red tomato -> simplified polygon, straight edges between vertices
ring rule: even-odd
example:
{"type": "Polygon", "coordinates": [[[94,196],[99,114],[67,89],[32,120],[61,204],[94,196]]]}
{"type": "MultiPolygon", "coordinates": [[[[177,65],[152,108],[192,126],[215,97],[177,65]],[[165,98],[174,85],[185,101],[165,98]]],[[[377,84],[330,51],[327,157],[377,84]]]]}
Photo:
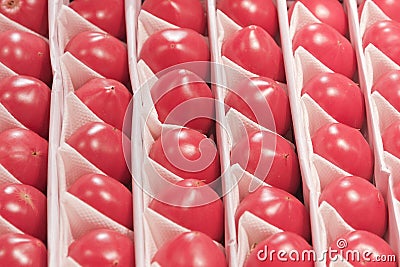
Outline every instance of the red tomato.
{"type": "Polygon", "coordinates": [[[160,194],[158,199],[153,199],[149,206],[150,208],[174,222],[193,231],[198,231],[208,235],[209,237],[218,242],[222,241],[224,226],[224,213],[222,200],[219,197],[215,191],[201,181],[193,179],[186,179],[179,182],[174,186],[165,190],[160,194]],[[199,203],[206,203],[208,204],[199,205],[199,203]]]}
{"type": "Polygon", "coordinates": [[[154,85],[151,89],[151,94],[159,120],[163,123],[178,125],[183,126],[200,131],[204,134],[208,133],[213,122],[214,114],[214,107],[215,103],[210,89],[204,81],[194,73],[187,70],[177,69],[164,74],[154,85]]]}
{"type": "Polygon", "coordinates": [[[198,32],[198,33],[203,34],[205,33],[206,25],[206,19],[205,12],[201,3],[199,0],[147,0],[142,4],[142,9],[150,13],[155,16],[160,18],[170,23],[182,28],[188,28],[198,32]]]}
{"type": "MultiPolygon", "coordinates": [[[[391,0],[374,0],[371,2],[373,2],[389,17],[394,20],[398,22],[400,22],[400,3],[399,1],[391,0]]],[[[364,0],[360,6],[359,7],[359,15],[361,15],[365,2],[365,0],[364,0]]]]}
{"type": "Polygon", "coordinates": [[[95,2],[88,0],[75,0],[68,5],[84,18],[97,26],[111,35],[122,40],[126,40],[125,17],[124,0],[99,0],[95,2]]]}
{"type": "Polygon", "coordinates": [[[396,63],[400,65],[400,23],[393,21],[378,21],[369,27],[365,32],[363,38],[363,48],[367,47],[371,43],[396,63]]]}
{"type": "Polygon", "coordinates": [[[323,23],[325,23],[337,30],[340,34],[345,35],[348,33],[348,24],[347,17],[342,6],[339,1],[335,0],[326,0],[322,1],[316,0],[297,0],[290,8],[288,12],[289,16],[289,21],[291,17],[295,6],[299,1],[317,18],[323,23]]]}
{"type": "Polygon", "coordinates": [[[244,267],[286,267],[290,266],[303,267],[310,267],[314,266],[313,258],[309,259],[306,257],[302,258],[302,255],[307,255],[308,252],[312,251],[312,247],[300,236],[294,233],[288,232],[280,232],[269,237],[256,245],[255,247],[250,253],[245,262],[244,267]],[[273,250],[280,253],[275,254],[271,254],[272,249],[273,250]]]}
{"type": "Polygon", "coordinates": [[[251,25],[236,32],[225,40],[222,46],[222,55],[226,57],[240,66],[249,71],[260,76],[264,76],[274,80],[283,81],[285,80],[283,57],[281,49],[267,32],[260,27],[251,25]]]}
{"type": "Polygon", "coordinates": [[[322,109],[323,109],[336,120],[349,126],[357,129],[361,129],[364,121],[365,113],[364,99],[361,91],[357,84],[356,84],[351,80],[339,73],[322,73],[316,75],[306,83],[302,90],[302,95],[307,94],[319,104],[322,109]]]}
{"type": "Polygon", "coordinates": [[[372,89],[372,92],[376,91],[380,93],[394,108],[400,112],[400,70],[395,70],[388,72],[379,77],[379,78],[374,85],[372,89]]]}
{"type": "Polygon", "coordinates": [[[310,221],[308,212],[302,203],[292,195],[280,189],[267,186],[262,186],[242,200],[237,209],[235,215],[235,221],[237,226],[241,216],[247,211],[274,226],[280,229],[298,234],[307,240],[310,240],[310,221]]]}
{"type": "Polygon", "coordinates": [[[9,30],[0,33],[0,62],[19,74],[24,75],[32,76],[41,80],[50,86],[52,82],[52,71],[50,61],[49,45],[45,40],[31,33],[18,30],[9,30]]]}
{"type": "Polygon", "coordinates": [[[121,130],[123,125],[126,112],[132,96],[125,86],[116,80],[100,78],[94,78],[75,91],[75,93],[80,100],[94,113],[105,122],[121,130]]]}
{"type": "Polygon", "coordinates": [[[51,92],[47,85],[35,78],[21,75],[14,76],[11,76],[0,80],[0,103],[4,105],[7,110],[20,122],[25,126],[45,138],[47,138],[49,133],[50,105],[50,100],[51,92]]]}
{"type": "Polygon", "coordinates": [[[240,82],[236,87],[229,91],[225,99],[225,104],[235,109],[253,121],[270,130],[276,130],[277,133],[283,135],[289,130],[291,123],[291,117],[289,101],[287,94],[280,85],[271,79],[264,77],[253,77],[248,79],[247,78],[240,82]]]}
{"type": "Polygon", "coordinates": [[[344,255],[344,258],[354,267],[378,267],[382,266],[391,267],[397,267],[395,254],[389,245],[380,237],[372,233],[366,231],[358,230],[343,235],[330,245],[329,251],[336,251],[332,256],[327,258],[327,266],[330,266],[330,263],[339,260],[339,255],[344,255]],[[354,252],[357,252],[355,256],[354,252]],[[359,256],[359,259],[356,257],[359,256]]]}
{"type": "Polygon", "coordinates": [[[350,226],[357,230],[364,230],[369,231],[378,235],[383,236],[386,230],[387,222],[387,213],[384,199],[378,189],[374,187],[371,183],[360,177],[354,176],[347,177],[342,177],[335,180],[328,184],[323,190],[319,200],[320,204],[324,201],[330,204],[350,226]]]}
{"type": "Polygon", "coordinates": [[[71,244],[68,251],[68,256],[75,260],[79,265],[87,267],[109,266],[128,267],[135,266],[134,244],[129,238],[115,231],[106,229],[96,229],[87,233],[71,244]]]}
{"type": "Polygon", "coordinates": [[[351,79],[356,71],[356,58],[354,50],[350,42],[333,28],[326,24],[320,23],[314,23],[303,27],[294,35],[293,42],[293,47],[294,51],[301,46],[309,52],[316,58],[333,71],[344,75],[351,79]]]}
{"type": "Polygon", "coordinates": [[[194,130],[186,128],[180,128],[162,132],[161,136],[155,141],[150,150],[149,157],[178,176],[185,179],[193,178],[209,183],[214,181],[219,177],[220,173],[219,156],[215,143],[204,135],[194,130]]]}
{"type": "Polygon", "coordinates": [[[231,164],[239,163],[240,166],[247,171],[270,185],[284,190],[295,195],[300,183],[300,174],[298,160],[297,156],[292,146],[287,140],[280,136],[268,131],[254,131],[239,141],[232,150],[231,155],[231,164]]]}
{"type": "Polygon", "coordinates": [[[385,130],[382,136],[383,146],[384,146],[384,150],[390,153],[399,158],[400,158],[400,120],[397,120],[388,127],[385,130]]]}
{"type": "Polygon", "coordinates": [[[76,35],[70,40],[65,48],[65,52],[69,52],[83,63],[105,77],[117,80],[126,85],[130,84],[129,83],[128,62],[126,45],[111,35],[103,33],[90,31],[85,31],[76,35]]]}
{"type": "Polygon", "coordinates": [[[47,205],[47,201],[45,195],[32,186],[21,184],[4,183],[0,187],[0,216],[12,224],[23,232],[39,239],[43,242],[46,242],[47,230],[47,213],[46,209],[47,205]]]}
{"type": "Polygon", "coordinates": [[[99,174],[92,173],[83,176],[79,178],[72,184],[68,190],[68,192],[72,194],[115,221],[132,230],[133,222],[133,216],[132,194],[128,189],[116,180],[110,177],[99,174]]]}
{"type": "MultiPolygon", "coordinates": [[[[180,29],[168,29],[159,31],[150,36],[145,42],[140,52],[140,57],[151,69],[153,73],[157,73],[165,69],[182,63],[204,61],[210,61],[210,54],[208,45],[204,37],[198,33],[190,29],[178,28],[180,29]]],[[[197,71],[191,70],[201,77],[206,77],[207,71],[204,66],[201,66],[197,71]]]]}
{"type": "Polygon", "coordinates": [[[186,232],[164,243],[154,256],[151,263],[156,262],[161,266],[166,267],[185,267],[189,266],[198,267],[202,266],[213,267],[221,267],[228,266],[224,254],[221,250],[210,237],[200,232],[186,232]]]}
{"type": "Polygon", "coordinates": [[[46,192],[47,180],[48,146],[48,142],[35,133],[29,130],[20,128],[13,128],[0,133],[0,164],[5,168],[16,178],[22,183],[33,186],[44,193],[46,192]]]}
{"type": "MultiPolygon", "coordinates": [[[[27,267],[47,267],[47,253],[45,245],[39,240],[31,236],[25,234],[13,233],[8,233],[0,236],[0,266],[27,267]]],[[[43,220],[47,220],[44,217],[43,220]]]]}
{"type": "Polygon", "coordinates": [[[108,175],[114,178],[127,186],[131,183],[131,176],[128,168],[125,162],[129,162],[125,157],[125,153],[129,147],[130,142],[126,136],[117,129],[107,124],[100,122],[90,122],[81,127],[71,135],[67,141],[67,143],[77,150],[80,154],[108,175]]]}
{"type": "Polygon", "coordinates": [[[396,183],[393,187],[393,193],[396,199],[400,201],[400,182],[396,183]]]}
{"type": "Polygon", "coordinates": [[[367,142],[359,131],[346,125],[339,123],[331,123],[322,127],[316,132],[312,138],[314,152],[352,175],[358,176],[371,181],[373,170],[373,154],[367,142]]]}
{"type": "Polygon", "coordinates": [[[260,26],[272,36],[276,35],[278,28],[278,20],[277,11],[275,5],[272,0],[221,0],[217,2],[217,8],[223,12],[234,21],[238,24],[243,27],[254,25],[260,26]]]}

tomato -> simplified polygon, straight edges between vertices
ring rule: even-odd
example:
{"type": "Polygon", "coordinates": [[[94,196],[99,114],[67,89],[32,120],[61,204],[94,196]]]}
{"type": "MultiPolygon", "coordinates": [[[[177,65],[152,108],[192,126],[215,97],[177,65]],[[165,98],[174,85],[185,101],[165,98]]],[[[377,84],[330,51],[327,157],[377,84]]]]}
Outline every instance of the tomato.
{"type": "MultiPolygon", "coordinates": [[[[374,0],[371,2],[373,2],[389,17],[393,20],[400,22],[400,2],[392,0],[374,0]]],[[[359,15],[361,15],[361,13],[364,7],[365,1],[366,0],[364,0],[359,7],[359,15]]]]}
{"type": "Polygon", "coordinates": [[[126,39],[125,19],[125,15],[124,0],[99,0],[95,2],[88,0],[75,0],[68,5],[84,18],[108,33],[113,36],[122,40],[126,39]]]}
{"type": "Polygon", "coordinates": [[[142,9],[150,13],[155,16],[160,18],[170,23],[182,28],[188,28],[198,32],[198,33],[203,34],[205,33],[206,25],[206,19],[205,12],[201,3],[199,0],[147,0],[142,4],[142,9]]]}
{"type": "Polygon", "coordinates": [[[277,133],[283,135],[289,130],[291,123],[291,116],[288,96],[281,86],[270,78],[262,77],[254,77],[247,79],[247,78],[243,80],[232,89],[228,93],[225,99],[225,104],[235,109],[253,121],[270,130],[276,130],[277,133]]]}
{"type": "Polygon", "coordinates": [[[219,155],[215,143],[204,135],[194,130],[186,128],[180,128],[167,131],[163,131],[158,139],[152,145],[149,153],[149,157],[164,167],[178,176],[185,179],[193,178],[209,183],[215,181],[220,176],[219,155]]]}
{"type": "Polygon", "coordinates": [[[386,128],[382,136],[383,146],[384,146],[384,150],[390,153],[399,158],[400,158],[400,120],[394,121],[391,125],[386,128]]]}
{"type": "Polygon", "coordinates": [[[49,133],[50,103],[51,92],[49,87],[41,81],[32,77],[20,75],[12,76],[0,80],[0,103],[20,122],[25,126],[38,134],[44,138],[47,138],[49,133]]]}
{"type": "Polygon", "coordinates": [[[39,79],[50,86],[52,82],[52,71],[50,61],[49,45],[45,40],[31,33],[18,30],[9,30],[0,33],[0,62],[17,73],[23,75],[32,76],[39,79]]]}
{"type": "Polygon", "coordinates": [[[69,52],[83,63],[92,69],[105,77],[117,80],[128,86],[129,82],[127,51],[126,46],[120,41],[111,35],[103,33],[90,31],[84,31],[73,37],[68,43],[65,48],[65,52],[69,52]]]}
{"type": "MultiPolygon", "coordinates": [[[[204,37],[200,34],[190,29],[179,28],[177,29],[167,29],[159,31],[151,35],[144,43],[140,52],[139,59],[141,59],[149,66],[153,73],[157,73],[165,69],[182,63],[204,61],[210,61],[210,54],[208,45],[204,37]]],[[[190,69],[201,77],[206,77],[207,71],[204,66],[198,66],[197,71],[190,69]]]]}
{"type": "Polygon", "coordinates": [[[344,257],[353,267],[378,267],[382,266],[391,267],[397,267],[395,254],[389,245],[380,237],[372,233],[365,231],[359,230],[347,233],[341,236],[331,244],[329,250],[337,253],[332,253],[333,258],[327,257],[327,267],[332,262],[339,260],[339,255],[344,255],[344,257]],[[354,252],[358,252],[355,255],[354,252]],[[389,259],[390,256],[392,260],[389,259]]]}
{"type": "Polygon", "coordinates": [[[340,34],[345,35],[348,33],[348,24],[347,17],[342,6],[339,1],[335,0],[326,0],[322,1],[314,0],[297,0],[290,8],[288,12],[290,21],[294,8],[299,1],[317,18],[323,23],[325,23],[337,30],[340,34]]]}
{"type": "Polygon", "coordinates": [[[8,233],[0,236],[0,266],[27,267],[47,267],[47,253],[45,245],[39,240],[31,236],[25,234],[13,233],[8,233]]]}
{"type": "Polygon", "coordinates": [[[320,23],[314,23],[303,27],[294,35],[293,42],[293,47],[294,51],[301,46],[309,52],[326,66],[333,71],[344,75],[351,79],[356,71],[356,56],[353,48],[350,42],[333,28],[326,24],[320,23]]]}
{"type": "Polygon", "coordinates": [[[128,189],[116,180],[110,177],[99,174],[92,173],[80,177],[72,184],[68,190],[68,192],[72,194],[110,218],[128,228],[132,230],[133,222],[133,216],[132,194],[128,189]]]}
{"type": "Polygon", "coordinates": [[[302,90],[302,94],[308,94],[311,98],[317,102],[319,106],[323,109],[337,121],[357,129],[361,129],[365,118],[365,108],[363,95],[358,85],[348,78],[338,73],[322,73],[316,75],[305,84],[302,90]]]}
{"type": "Polygon", "coordinates": [[[359,131],[346,125],[339,123],[332,123],[324,126],[315,132],[312,138],[312,141],[314,152],[350,174],[361,177],[370,181],[373,173],[373,156],[372,151],[367,142],[359,131]]]}
{"type": "Polygon", "coordinates": [[[363,48],[367,47],[371,43],[396,63],[400,65],[400,23],[393,21],[378,21],[369,27],[365,32],[363,38],[363,48]]]}
{"type": "Polygon", "coordinates": [[[273,80],[284,81],[285,79],[284,67],[282,51],[271,36],[264,30],[260,27],[251,25],[236,32],[225,40],[222,46],[222,55],[234,62],[243,68],[255,74],[273,79],[273,80]]]}
{"type": "Polygon", "coordinates": [[[33,186],[46,194],[47,178],[48,146],[48,142],[35,133],[29,130],[20,128],[15,128],[4,131],[0,133],[0,164],[5,168],[16,178],[22,183],[33,186]]]}
{"type": "Polygon", "coordinates": [[[47,230],[47,213],[46,209],[47,205],[47,201],[45,195],[35,188],[29,185],[6,183],[1,185],[0,186],[0,215],[6,220],[23,232],[39,239],[43,242],[46,242],[47,230]]]}
{"type": "Polygon", "coordinates": [[[244,267],[285,267],[289,266],[308,267],[314,266],[314,262],[306,257],[303,260],[302,255],[308,255],[307,252],[312,251],[312,247],[300,236],[294,233],[288,232],[281,232],[274,234],[256,245],[255,247],[250,253],[245,262],[244,267]],[[275,254],[271,254],[272,250],[279,253],[275,254]]]}
{"type": "Polygon", "coordinates": [[[394,70],[386,73],[380,76],[372,88],[372,92],[376,91],[380,93],[394,108],[400,112],[400,70],[394,70]]]}
{"type": "Polygon", "coordinates": [[[396,183],[393,187],[393,194],[396,199],[400,201],[400,182],[396,183]]]}
{"type": "Polygon", "coordinates": [[[151,263],[156,262],[161,266],[166,267],[185,267],[189,266],[198,267],[202,266],[213,267],[221,267],[228,266],[224,254],[221,250],[213,241],[210,237],[200,232],[187,232],[179,235],[163,244],[154,256],[151,263]]]}
{"type": "Polygon", "coordinates": [[[151,94],[159,120],[163,123],[178,125],[183,126],[200,131],[204,134],[208,133],[213,123],[214,113],[214,107],[215,103],[210,89],[204,81],[194,73],[187,70],[177,69],[164,74],[154,85],[151,89],[151,94]]]}
{"type": "Polygon", "coordinates": [[[371,183],[360,177],[353,176],[339,178],[333,181],[326,186],[322,192],[319,202],[321,203],[324,201],[330,204],[351,227],[357,230],[364,230],[369,231],[378,235],[383,236],[386,230],[387,222],[387,212],[383,196],[371,183]]]}
{"type": "Polygon", "coordinates": [[[198,231],[208,235],[209,237],[218,242],[222,241],[224,226],[224,213],[222,200],[219,197],[216,192],[199,180],[191,179],[186,179],[177,183],[176,186],[170,187],[165,190],[156,198],[152,200],[149,206],[153,210],[174,222],[193,231],[198,231]]]}
{"type": "Polygon", "coordinates": [[[278,18],[277,11],[275,5],[272,0],[221,0],[217,2],[217,8],[223,12],[234,21],[242,27],[246,27],[252,25],[256,25],[262,27],[266,31],[272,36],[276,35],[278,28],[278,18]]]}
{"type": "Polygon", "coordinates": [[[67,143],[79,152],[84,157],[106,174],[112,177],[127,186],[131,183],[131,176],[128,168],[125,162],[129,162],[125,157],[125,150],[129,148],[129,144],[130,142],[126,136],[117,129],[105,123],[99,122],[89,122],[81,127],[68,138],[67,143]]]}
{"type": "Polygon", "coordinates": [[[297,155],[291,145],[287,140],[280,136],[268,131],[254,131],[240,140],[233,148],[231,154],[231,164],[239,163],[240,166],[247,171],[270,185],[284,190],[295,195],[300,183],[300,173],[297,155]]]}
{"type": "Polygon", "coordinates": [[[75,93],[80,100],[94,113],[105,122],[117,128],[122,131],[125,115],[132,96],[125,86],[116,80],[100,78],[94,78],[86,83],[75,91],[75,93]]]}
{"type": "Polygon", "coordinates": [[[68,256],[75,260],[76,262],[82,266],[90,267],[105,266],[109,266],[128,267],[135,266],[134,249],[134,244],[129,238],[115,231],[106,229],[97,229],[89,232],[73,242],[69,247],[68,252],[68,256]]]}
{"type": "Polygon", "coordinates": [[[284,231],[288,231],[300,235],[307,240],[310,240],[310,221],[308,212],[302,203],[292,195],[280,189],[267,186],[261,186],[242,200],[237,209],[235,215],[235,221],[237,226],[241,216],[247,211],[274,226],[284,231]]]}

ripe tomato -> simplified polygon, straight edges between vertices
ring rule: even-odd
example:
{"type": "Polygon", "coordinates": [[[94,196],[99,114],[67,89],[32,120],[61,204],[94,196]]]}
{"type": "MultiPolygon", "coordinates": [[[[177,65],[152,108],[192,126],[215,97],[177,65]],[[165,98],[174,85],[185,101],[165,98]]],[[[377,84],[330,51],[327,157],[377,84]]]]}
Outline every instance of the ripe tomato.
{"type": "Polygon", "coordinates": [[[0,80],[0,103],[20,122],[26,127],[37,133],[44,138],[47,138],[49,133],[50,105],[50,100],[51,92],[49,87],[41,81],[32,77],[20,75],[12,76],[0,80]]]}
{"type": "Polygon", "coordinates": [[[217,2],[217,8],[223,12],[234,21],[242,27],[246,27],[252,25],[256,25],[262,27],[266,31],[272,36],[276,35],[278,28],[278,20],[277,11],[275,5],[272,0],[221,0],[217,2]]]}
{"type": "Polygon", "coordinates": [[[85,31],[76,35],[70,40],[65,48],[65,52],[69,52],[83,63],[105,77],[117,80],[128,86],[129,82],[127,51],[126,46],[119,40],[108,34],[90,31],[85,31]]]}
{"type": "Polygon", "coordinates": [[[46,194],[47,179],[48,147],[48,142],[35,133],[29,130],[20,128],[15,128],[4,131],[0,133],[0,164],[5,168],[16,178],[22,183],[33,186],[46,194]]]}
{"type": "Polygon", "coordinates": [[[225,99],[225,104],[235,109],[253,121],[270,130],[276,130],[277,134],[284,135],[289,130],[291,123],[291,116],[288,96],[281,86],[270,78],[262,77],[252,77],[252,78],[241,81],[236,87],[229,91],[225,99]],[[272,118],[270,113],[272,113],[272,118]]]}
{"type": "Polygon", "coordinates": [[[186,232],[164,243],[154,256],[151,263],[156,262],[161,266],[166,267],[179,267],[196,266],[219,267],[228,266],[224,254],[221,250],[213,241],[210,237],[200,232],[186,232]]]}
{"type": "Polygon", "coordinates": [[[380,237],[372,233],[366,231],[358,230],[343,235],[333,242],[330,246],[329,250],[338,252],[333,254],[333,258],[329,257],[327,259],[327,266],[330,266],[331,262],[339,260],[338,255],[344,255],[346,260],[354,267],[381,267],[379,266],[393,267],[397,267],[396,261],[390,261],[389,258],[395,259],[396,258],[395,254],[389,245],[380,237]],[[355,256],[354,252],[357,252],[359,259],[355,256]]]}
{"type": "Polygon", "coordinates": [[[393,193],[396,199],[400,201],[400,182],[396,183],[393,187],[393,193]]]}
{"type": "Polygon", "coordinates": [[[256,245],[255,247],[250,253],[245,262],[244,267],[286,267],[290,266],[303,267],[310,267],[314,266],[313,259],[301,258],[302,255],[309,255],[305,253],[312,251],[312,247],[300,236],[294,233],[288,232],[279,232],[269,237],[256,245]],[[274,255],[274,254],[270,252],[273,250],[280,253],[274,255]]]}
{"type": "Polygon", "coordinates": [[[47,213],[46,209],[47,205],[47,201],[45,195],[32,186],[23,184],[18,184],[6,183],[1,185],[0,186],[0,216],[12,224],[23,232],[39,239],[43,242],[46,242],[47,230],[47,213]]]}
{"type": "Polygon", "coordinates": [[[309,52],[316,58],[333,71],[344,75],[351,79],[355,73],[356,67],[356,58],[354,50],[350,42],[333,28],[326,24],[320,23],[314,23],[303,27],[294,35],[293,42],[293,47],[294,51],[301,46],[309,52]]]}
{"type": "Polygon", "coordinates": [[[99,0],[95,2],[88,0],[75,0],[68,5],[84,18],[97,26],[111,35],[122,40],[126,40],[125,17],[124,0],[99,0]]]}
{"type": "Polygon", "coordinates": [[[224,213],[222,200],[219,197],[215,191],[201,181],[193,179],[186,179],[177,183],[176,186],[171,187],[161,193],[157,200],[156,198],[152,200],[149,206],[150,208],[174,222],[193,231],[198,231],[208,235],[209,237],[218,242],[222,241],[224,225],[224,213]],[[199,203],[206,203],[208,204],[199,205],[199,203]]]}
{"type": "Polygon", "coordinates": [[[373,168],[373,154],[367,142],[359,131],[346,125],[339,123],[331,123],[322,127],[316,132],[312,138],[314,152],[347,172],[353,175],[361,177],[370,181],[372,176],[373,168]]]}
{"type": "Polygon", "coordinates": [[[323,109],[336,120],[349,126],[357,129],[361,129],[364,121],[365,113],[364,99],[361,90],[353,81],[339,73],[322,73],[316,75],[306,83],[302,90],[302,95],[307,94],[318,103],[321,108],[323,109]]]}
{"type": "Polygon", "coordinates": [[[142,4],[142,9],[150,13],[155,16],[160,18],[170,23],[182,28],[188,28],[198,32],[198,33],[203,34],[205,33],[206,25],[206,19],[205,12],[202,5],[200,1],[196,0],[147,0],[142,4]]]}
{"type": "Polygon", "coordinates": [[[114,178],[127,186],[131,183],[131,176],[127,166],[124,152],[124,148],[129,149],[129,141],[127,137],[117,129],[105,123],[99,122],[90,122],[81,127],[71,135],[67,141],[67,143],[77,150],[79,153],[93,164],[108,175],[114,178]]]}
{"type": "Polygon", "coordinates": [[[280,229],[298,234],[307,240],[310,240],[310,221],[308,212],[302,203],[292,195],[280,189],[267,186],[262,186],[242,200],[237,209],[235,215],[235,221],[237,226],[239,221],[239,220],[245,211],[249,212],[263,220],[280,229]]]}
{"type": "Polygon", "coordinates": [[[322,1],[314,0],[297,0],[290,8],[288,12],[289,18],[290,21],[294,8],[298,2],[300,2],[323,23],[325,23],[337,30],[340,34],[345,35],[348,33],[348,24],[347,17],[342,6],[339,1],[335,0],[326,0],[322,1]]]}
{"type": "Polygon", "coordinates": [[[382,136],[383,146],[384,146],[384,150],[390,153],[399,158],[400,158],[400,120],[397,120],[388,127],[385,130],[382,136]]]}
{"type": "MultiPolygon", "coordinates": [[[[0,266],[27,267],[47,267],[47,253],[45,245],[39,240],[31,236],[25,234],[13,233],[8,233],[0,236],[0,266]]],[[[43,220],[47,220],[44,217],[43,220]]]]}
{"type": "Polygon", "coordinates": [[[282,51],[271,36],[264,30],[260,27],[252,25],[238,31],[225,40],[222,46],[222,55],[234,62],[245,69],[255,74],[273,79],[273,80],[284,81],[285,77],[282,51]]]}
{"type": "Polygon", "coordinates": [[[394,108],[400,112],[400,70],[395,70],[388,72],[379,77],[379,78],[374,85],[372,89],[372,92],[376,91],[380,93],[394,108]]]}
{"type": "Polygon", "coordinates": [[[288,141],[280,136],[268,131],[254,131],[239,141],[232,150],[231,155],[231,164],[239,163],[240,166],[247,171],[270,185],[284,190],[292,194],[296,193],[300,183],[300,174],[298,160],[296,153],[288,141]]]}
{"type": "Polygon", "coordinates": [[[80,100],[94,113],[105,122],[117,128],[122,131],[125,115],[132,96],[125,86],[116,80],[100,78],[94,78],[75,91],[75,93],[80,100]]]}
{"type": "Polygon", "coordinates": [[[364,230],[369,231],[383,237],[386,230],[387,222],[387,212],[384,199],[381,193],[371,183],[360,177],[354,176],[337,178],[327,185],[322,192],[319,201],[321,204],[324,200],[333,207],[350,226],[357,230],[364,230]]]}
{"type": "Polygon", "coordinates": [[[90,173],[79,178],[72,184],[68,190],[68,192],[72,194],[115,221],[132,230],[133,222],[133,215],[132,195],[130,191],[118,181],[110,177],[94,173],[90,173]]]}
{"type": "Polygon", "coordinates": [[[204,134],[208,133],[213,123],[214,113],[214,107],[215,103],[210,89],[204,81],[194,73],[187,70],[177,69],[164,74],[154,85],[151,89],[151,94],[159,120],[163,123],[178,125],[183,126],[200,131],[204,134]]]}
{"type": "Polygon", "coordinates": [[[17,73],[23,75],[32,76],[39,79],[50,86],[52,82],[52,71],[50,62],[49,45],[45,40],[31,33],[18,30],[9,30],[0,33],[0,62],[17,73]]]}
{"type": "MultiPolygon", "coordinates": [[[[371,1],[373,2],[389,17],[393,20],[400,22],[400,3],[399,1],[389,0],[375,0],[371,1]]],[[[364,0],[360,6],[359,7],[359,14],[360,16],[363,9],[365,4],[365,0],[364,0]]]]}
{"type": "Polygon", "coordinates": [[[149,157],[178,176],[185,179],[194,178],[208,183],[212,182],[218,178],[220,174],[219,155],[215,143],[204,135],[194,130],[186,128],[181,128],[168,131],[163,131],[161,135],[153,144],[149,153],[149,157]]]}
{"type": "Polygon", "coordinates": [[[68,256],[75,260],[79,265],[89,267],[108,266],[128,267],[135,266],[134,249],[134,244],[129,238],[115,231],[106,229],[97,229],[89,232],[73,242],[69,247],[68,256]]]}

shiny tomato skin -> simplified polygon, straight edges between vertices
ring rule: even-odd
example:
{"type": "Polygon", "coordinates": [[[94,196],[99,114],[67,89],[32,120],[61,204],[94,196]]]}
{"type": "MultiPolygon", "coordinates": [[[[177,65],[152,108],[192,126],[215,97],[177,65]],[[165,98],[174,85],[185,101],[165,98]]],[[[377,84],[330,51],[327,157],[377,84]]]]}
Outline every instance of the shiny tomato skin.
{"type": "Polygon", "coordinates": [[[222,46],[222,55],[234,62],[243,68],[257,75],[266,77],[283,82],[285,78],[283,59],[282,51],[273,38],[264,30],[258,26],[251,25],[236,32],[225,40],[222,46]]]}
{"type": "MultiPolygon", "coordinates": [[[[390,18],[395,21],[400,22],[400,2],[395,0],[374,0],[371,2],[373,2],[390,18]]],[[[365,4],[365,0],[364,0],[359,7],[359,15],[361,18],[361,13],[363,9],[365,4]]]]}
{"type": "Polygon", "coordinates": [[[35,188],[30,185],[6,183],[0,186],[0,215],[6,220],[26,234],[30,235],[39,239],[45,243],[47,236],[47,201],[45,195],[35,188]]]}
{"type": "Polygon", "coordinates": [[[361,177],[371,182],[373,170],[373,156],[372,151],[366,140],[358,130],[346,125],[339,123],[331,123],[322,127],[315,132],[312,138],[314,152],[332,163],[338,167],[353,175],[361,177]]]}
{"type": "Polygon", "coordinates": [[[0,164],[5,168],[17,179],[22,183],[33,186],[42,192],[46,194],[47,180],[48,152],[48,142],[32,131],[20,128],[13,128],[0,133],[0,164]]]}
{"type": "Polygon", "coordinates": [[[377,81],[375,83],[372,88],[372,92],[376,91],[380,93],[396,110],[400,112],[400,70],[395,70],[388,72],[379,77],[377,81]]]}
{"type": "Polygon", "coordinates": [[[353,48],[350,42],[343,36],[333,28],[326,24],[320,23],[314,23],[303,27],[294,35],[293,42],[293,47],[294,51],[301,46],[309,52],[326,66],[334,72],[342,74],[351,79],[353,78],[356,70],[356,56],[353,48]]]}
{"type": "Polygon", "coordinates": [[[274,226],[284,231],[287,231],[295,233],[301,236],[306,240],[310,240],[310,221],[308,211],[302,203],[292,195],[280,189],[267,186],[261,186],[242,200],[237,209],[235,215],[235,221],[237,226],[241,216],[247,211],[274,226]]]}
{"type": "Polygon", "coordinates": [[[0,62],[18,74],[30,76],[39,79],[50,86],[52,82],[52,71],[50,61],[49,45],[44,39],[34,34],[18,30],[9,30],[0,33],[0,62]]]}
{"type": "Polygon", "coordinates": [[[198,267],[202,266],[213,267],[221,267],[228,266],[224,254],[221,250],[210,237],[200,232],[187,232],[179,235],[163,244],[153,257],[152,262],[156,262],[163,267],[185,267],[189,266],[198,267]]]}
{"type": "Polygon", "coordinates": [[[363,125],[365,117],[365,107],[363,95],[358,85],[344,75],[337,73],[321,73],[310,79],[304,86],[302,90],[302,95],[307,94],[323,109],[337,121],[357,129],[361,129],[363,125]]]}
{"type": "Polygon", "coordinates": [[[206,24],[206,19],[205,12],[202,5],[200,1],[196,0],[147,0],[142,4],[142,9],[150,13],[155,16],[164,20],[181,28],[188,28],[193,30],[201,34],[205,34],[206,24]]]}
{"type": "Polygon", "coordinates": [[[39,240],[29,235],[17,233],[8,233],[0,236],[0,266],[27,267],[47,267],[47,251],[45,245],[39,240]]]}
{"type": "Polygon", "coordinates": [[[68,252],[68,256],[75,260],[79,265],[87,267],[109,266],[128,267],[135,266],[135,261],[134,244],[128,237],[109,229],[97,229],[89,232],[73,242],[69,247],[68,252]]]}
{"type": "Polygon", "coordinates": [[[396,120],[396,121],[386,128],[382,135],[382,138],[384,150],[399,158],[400,158],[400,120],[396,120]]]}

